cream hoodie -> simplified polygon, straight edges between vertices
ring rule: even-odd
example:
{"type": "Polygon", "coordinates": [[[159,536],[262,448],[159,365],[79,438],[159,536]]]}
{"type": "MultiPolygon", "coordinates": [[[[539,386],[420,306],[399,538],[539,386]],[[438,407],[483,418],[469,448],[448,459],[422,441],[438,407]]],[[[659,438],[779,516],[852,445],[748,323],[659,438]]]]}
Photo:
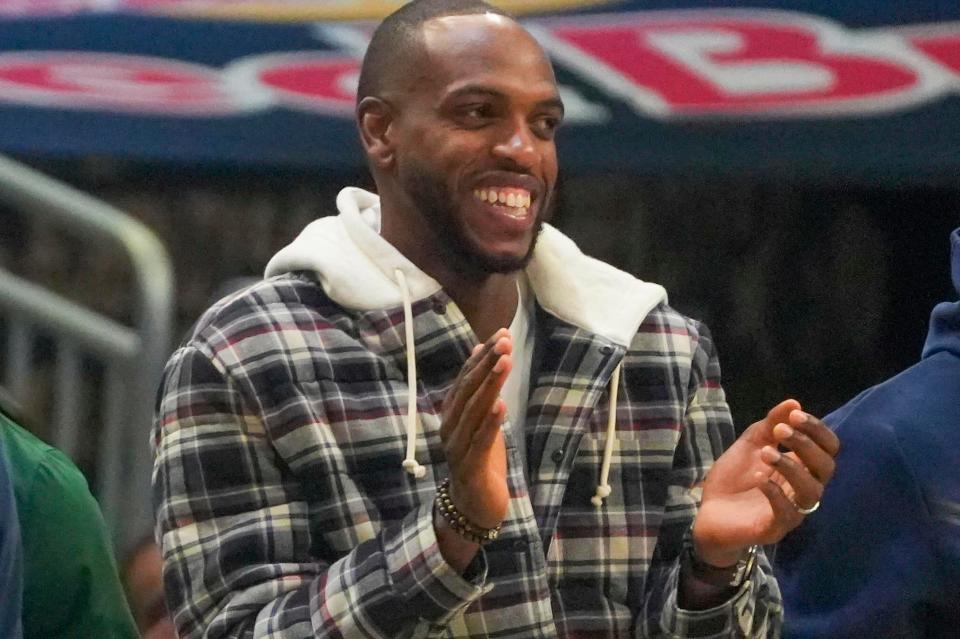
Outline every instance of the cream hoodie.
{"type": "MultiPolygon", "coordinates": [[[[404,309],[408,390],[407,445],[403,468],[416,478],[423,477],[425,470],[414,457],[417,424],[416,391],[417,377],[412,318],[412,302],[439,292],[440,284],[417,267],[380,236],[380,206],[378,196],[358,188],[347,187],[336,197],[339,215],[320,219],[310,223],[292,243],[277,253],[268,264],[265,275],[269,277],[292,271],[314,271],[328,297],[344,307],[360,311],[384,309],[402,305],[404,309]]],[[[546,311],[573,325],[604,337],[627,349],[644,318],[658,304],[667,300],[664,287],[642,281],[607,264],[583,254],[572,241],[550,225],[545,224],[525,273],[537,301],[546,311]]],[[[621,368],[619,364],[611,376],[609,398],[610,406],[601,474],[592,503],[599,508],[610,493],[608,475],[614,440],[617,394],[621,368]]]]}

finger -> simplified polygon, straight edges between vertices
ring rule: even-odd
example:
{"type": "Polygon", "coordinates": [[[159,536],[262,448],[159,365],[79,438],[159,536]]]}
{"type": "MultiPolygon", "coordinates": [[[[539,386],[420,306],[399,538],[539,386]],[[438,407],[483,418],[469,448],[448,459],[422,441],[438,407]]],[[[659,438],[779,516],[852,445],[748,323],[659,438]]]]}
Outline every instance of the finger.
{"type": "Polygon", "coordinates": [[[822,421],[814,416],[799,410],[795,410],[790,413],[788,422],[790,425],[804,433],[832,457],[836,456],[840,449],[840,441],[836,433],[832,430],[822,421]]]}
{"type": "Polygon", "coordinates": [[[803,521],[803,516],[797,509],[795,505],[775,483],[764,477],[762,473],[757,472],[758,488],[766,497],[771,507],[776,522],[781,530],[774,539],[766,539],[764,543],[774,543],[780,540],[785,533],[799,525],[803,521]]]}
{"type": "Polygon", "coordinates": [[[461,374],[468,372],[478,363],[482,360],[485,355],[491,350],[499,339],[506,336],[509,337],[509,330],[506,328],[499,329],[484,342],[475,345],[471,351],[471,355],[469,356],[461,370],[461,374]]]}
{"type": "Polygon", "coordinates": [[[462,412],[456,420],[449,428],[445,448],[448,462],[452,465],[458,464],[466,455],[476,429],[480,427],[487,415],[491,411],[498,400],[501,388],[511,368],[511,360],[509,355],[502,355],[491,369],[472,398],[467,403],[462,412]]]}
{"type": "Polygon", "coordinates": [[[794,399],[786,399],[771,409],[766,416],[766,421],[770,422],[771,427],[777,423],[786,422],[789,416],[792,411],[801,409],[800,403],[794,399]]]}
{"type": "MultiPolygon", "coordinates": [[[[785,479],[792,491],[792,503],[801,508],[809,508],[821,499],[823,491],[823,484],[815,477],[796,459],[791,455],[781,453],[771,446],[766,446],[761,451],[761,459],[775,469],[785,479]]],[[[781,486],[782,493],[787,494],[785,487],[781,486]]]]}
{"type": "Polygon", "coordinates": [[[445,398],[441,413],[441,438],[443,439],[457,423],[465,405],[476,391],[476,389],[496,362],[500,354],[512,352],[512,345],[508,329],[499,329],[479,350],[475,347],[474,352],[461,369],[456,380],[445,398]]]}
{"type": "Polygon", "coordinates": [[[490,411],[500,395],[501,390],[512,367],[512,359],[510,355],[502,355],[481,384],[477,391],[464,408],[461,419],[461,424],[465,424],[471,431],[481,424],[486,414],[490,411]]]}
{"type": "Polygon", "coordinates": [[[820,482],[825,483],[830,480],[835,470],[834,457],[803,432],[784,423],[775,425],[773,433],[777,443],[794,452],[804,467],[820,482]]]}
{"type": "Polygon", "coordinates": [[[772,430],[775,424],[788,421],[791,411],[801,409],[800,403],[794,399],[788,399],[783,401],[771,409],[767,414],[765,418],[754,423],[745,431],[744,435],[752,441],[761,445],[768,443],[773,439],[772,430]]]}
{"type": "Polygon", "coordinates": [[[505,402],[499,398],[495,401],[490,413],[488,413],[480,427],[474,430],[472,440],[467,455],[468,459],[480,458],[493,444],[499,432],[506,417],[507,410],[505,402]]]}
{"type": "Polygon", "coordinates": [[[467,377],[476,367],[483,364],[487,359],[496,346],[499,340],[505,337],[510,337],[508,329],[502,328],[497,331],[484,343],[475,345],[472,350],[470,355],[461,368],[458,374],[458,382],[467,377]]]}

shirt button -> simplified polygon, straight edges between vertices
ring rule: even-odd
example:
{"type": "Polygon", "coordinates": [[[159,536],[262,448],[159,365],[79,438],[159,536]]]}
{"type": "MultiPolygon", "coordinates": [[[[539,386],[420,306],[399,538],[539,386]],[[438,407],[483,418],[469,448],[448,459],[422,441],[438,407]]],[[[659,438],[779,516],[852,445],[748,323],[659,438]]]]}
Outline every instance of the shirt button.
{"type": "Polygon", "coordinates": [[[605,345],[600,347],[600,352],[604,355],[608,355],[612,353],[614,349],[613,350],[613,346],[605,345]]]}
{"type": "Polygon", "coordinates": [[[552,461],[558,464],[562,462],[564,457],[564,452],[562,448],[558,448],[551,453],[551,457],[552,461]]]}
{"type": "Polygon", "coordinates": [[[523,552],[527,550],[528,545],[524,539],[518,539],[513,542],[513,547],[514,551],[519,552],[523,552]]]}
{"type": "Polygon", "coordinates": [[[433,306],[433,311],[437,314],[441,315],[445,314],[447,309],[446,304],[438,300],[439,301],[434,301],[433,306]]]}

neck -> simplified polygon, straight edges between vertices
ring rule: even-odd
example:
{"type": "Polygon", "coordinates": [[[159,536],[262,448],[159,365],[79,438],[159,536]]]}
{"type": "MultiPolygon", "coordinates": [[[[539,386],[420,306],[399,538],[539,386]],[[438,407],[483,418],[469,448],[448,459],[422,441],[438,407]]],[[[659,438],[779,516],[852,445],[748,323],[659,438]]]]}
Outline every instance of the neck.
{"type": "Polygon", "coordinates": [[[435,277],[461,310],[480,342],[484,342],[500,328],[508,328],[513,320],[519,301],[517,286],[518,273],[487,275],[484,279],[475,281],[448,281],[435,277]]]}
{"type": "MultiPolygon", "coordinates": [[[[423,237],[412,239],[409,233],[399,232],[401,225],[412,223],[386,210],[386,203],[382,200],[384,208],[381,220],[381,236],[391,244],[420,269],[438,281],[445,291],[459,307],[479,340],[483,342],[499,329],[510,325],[515,314],[518,302],[517,283],[519,272],[505,273],[471,273],[462,271],[453,264],[450,256],[429,248],[438,246],[439,238],[433,237],[428,241],[423,237]]],[[[430,229],[421,224],[424,233],[430,233],[430,229]]]]}

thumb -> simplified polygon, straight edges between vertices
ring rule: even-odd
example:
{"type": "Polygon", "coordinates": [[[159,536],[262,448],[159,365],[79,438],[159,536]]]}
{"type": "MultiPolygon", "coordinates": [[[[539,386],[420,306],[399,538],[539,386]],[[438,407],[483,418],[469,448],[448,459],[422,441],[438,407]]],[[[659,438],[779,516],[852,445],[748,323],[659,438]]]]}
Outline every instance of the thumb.
{"type": "Polygon", "coordinates": [[[773,440],[773,428],[779,423],[788,423],[789,416],[792,411],[801,409],[801,403],[794,399],[786,399],[775,406],[768,412],[765,418],[752,424],[747,430],[746,435],[759,444],[766,444],[773,440]]]}
{"type": "Polygon", "coordinates": [[[787,423],[791,411],[801,409],[801,403],[794,399],[786,399],[777,405],[769,411],[765,419],[769,424],[771,428],[778,423],[787,423]]]}

